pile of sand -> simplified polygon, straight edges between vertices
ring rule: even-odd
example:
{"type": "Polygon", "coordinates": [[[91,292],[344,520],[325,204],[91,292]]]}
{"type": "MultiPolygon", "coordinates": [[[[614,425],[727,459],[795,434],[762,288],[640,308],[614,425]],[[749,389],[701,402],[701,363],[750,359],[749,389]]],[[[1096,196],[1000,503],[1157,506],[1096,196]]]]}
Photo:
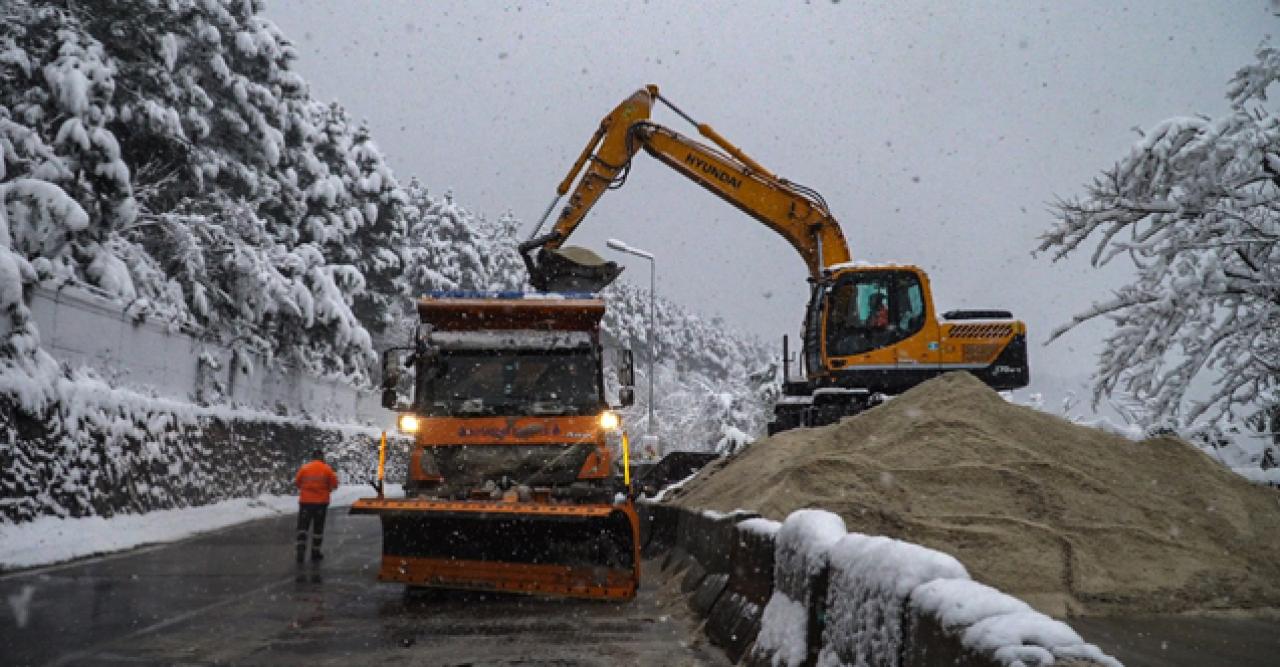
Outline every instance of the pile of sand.
{"type": "Polygon", "coordinates": [[[1006,401],[968,373],[952,373],[926,383],[874,409],[825,428],[792,430],[758,442],[736,457],[706,469],[673,498],[678,506],[725,511],[743,507],[779,520],[795,509],[817,506],[840,514],[851,531],[891,536],[950,553],[963,562],[973,578],[1021,598],[1044,612],[1055,616],[1280,607],[1280,492],[1248,483],[1185,442],[1167,437],[1135,442],[1006,401]]]}

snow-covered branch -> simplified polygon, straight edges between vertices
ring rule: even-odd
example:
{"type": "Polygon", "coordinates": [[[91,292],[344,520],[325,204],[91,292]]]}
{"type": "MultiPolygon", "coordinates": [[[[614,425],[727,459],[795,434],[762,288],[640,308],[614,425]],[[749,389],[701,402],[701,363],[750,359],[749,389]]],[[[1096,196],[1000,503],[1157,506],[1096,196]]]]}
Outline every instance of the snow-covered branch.
{"type": "Polygon", "coordinates": [[[1257,51],[1257,63],[1241,69],[1228,87],[1233,110],[1220,118],[1178,117],[1163,121],[1145,133],[1126,156],[1092,182],[1084,197],[1055,202],[1056,222],[1041,238],[1037,252],[1058,260],[1077,250],[1087,240],[1096,239],[1092,263],[1101,267],[1119,256],[1131,257],[1137,269],[1135,281],[1119,290],[1114,299],[1094,305],[1051,333],[1050,341],[1085,322],[1104,317],[1114,323],[1096,372],[1095,402],[1122,390],[1142,404],[1146,422],[1188,422],[1203,418],[1215,420],[1266,410],[1280,402],[1274,362],[1280,355],[1280,249],[1275,241],[1280,237],[1280,171],[1280,120],[1265,106],[1267,86],[1280,77],[1280,54],[1266,46],[1257,51]],[[1209,377],[1215,388],[1205,397],[1190,395],[1193,379],[1209,377]]]}

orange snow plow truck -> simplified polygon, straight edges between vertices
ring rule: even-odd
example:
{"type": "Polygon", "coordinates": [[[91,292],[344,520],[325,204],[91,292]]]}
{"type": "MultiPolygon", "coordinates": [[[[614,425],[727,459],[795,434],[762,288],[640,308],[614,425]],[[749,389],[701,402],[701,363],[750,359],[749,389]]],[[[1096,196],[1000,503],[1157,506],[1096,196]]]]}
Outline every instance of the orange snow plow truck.
{"type": "MultiPolygon", "coordinates": [[[[403,498],[379,497],[356,500],[350,513],[378,515],[382,523],[383,543],[379,580],[421,587],[472,589],[610,599],[632,599],[639,583],[639,522],[633,503],[619,416],[605,400],[604,357],[599,331],[605,302],[592,296],[503,293],[436,293],[419,299],[420,324],[412,346],[384,352],[383,405],[399,411],[398,428],[413,437],[403,498]],[[412,369],[412,401],[402,404],[397,393],[404,369],[412,369]]],[[[629,406],[633,397],[630,351],[622,351],[618,366],[619,402],[629,406]]]]}

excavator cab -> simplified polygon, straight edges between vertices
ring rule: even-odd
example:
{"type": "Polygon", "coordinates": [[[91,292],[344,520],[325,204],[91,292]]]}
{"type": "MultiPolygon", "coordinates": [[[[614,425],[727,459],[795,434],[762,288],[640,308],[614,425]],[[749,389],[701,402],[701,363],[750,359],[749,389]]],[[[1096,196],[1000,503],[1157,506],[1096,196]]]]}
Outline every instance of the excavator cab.
{"type": "MultiPolygon", "coordinates": [[[[912,359],[920,364],[936,361],[937,326],[929,326],[926,316],[928,302],[920,275],[915,270],[885,267],[872,270],[846,271],[837,276],[826,290],[826,322],[823,328],[825,352],[828,357],[856,357],[873,354],[877,351],[917,337],[924,343],[912,359]]],[[[903,353],[898,351],[890,361],[896,361],[903,353]]]]}
{"type": "Polygon", "coordinates": [[[814,284],[804,323],[803,354],[805,380],[784,382],[783,397],[775,407],[775,420],[769,424],[770,434],[796,427],[825,425],[878,404],[884,395],[894,395],[946,372],[961,370],[971,373],[997,391],[1025,387],[1029,381],[1025,324],[1003,310],[958,310],[937,314],[927,274],[917,266],[849,264],[833,269],[814,284]]]}

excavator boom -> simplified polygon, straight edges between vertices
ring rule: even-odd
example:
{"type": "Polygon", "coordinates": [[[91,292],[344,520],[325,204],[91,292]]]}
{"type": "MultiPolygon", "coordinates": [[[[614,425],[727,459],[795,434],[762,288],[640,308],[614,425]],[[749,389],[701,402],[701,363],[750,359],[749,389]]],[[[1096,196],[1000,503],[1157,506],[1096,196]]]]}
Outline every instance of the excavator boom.
{"type": "Polygon", "coordinates": [[[534,238],[520,247],[534,286],[542,290],[562,286],[599,291],[620,273],[585,248],[561,249],[565,241],[581,223],[606,190],[619,188],[625,181],[634,156],[641,149],[782,235],[801,256],[813,278],[818,278],[824,268],[851,260],[844,234],[819,194],[772,174],[704,123],[694,123],[702,134],[720,148],[713,148],[649,121],[655,100],[665,102],[655,85],[637,90],[607,115],[557,189],[557,196],[548,213],[581,172],[581,178],[548,235],[539,236],[535,229],[534,238]]]}
{"type": "Polygon", "coordinates": [[[642,123],[633,127],[633,133],[644,138],[642,145],[649,154],[746,213],[782,236],[803,258],[811,277],[818,278],[826,267],[851,261],[848,246],[840,227],[820,200],[799,191],[786,181],[756,170],[728,155],[723,154],[666,128],[650,123],[642,123]]]}

